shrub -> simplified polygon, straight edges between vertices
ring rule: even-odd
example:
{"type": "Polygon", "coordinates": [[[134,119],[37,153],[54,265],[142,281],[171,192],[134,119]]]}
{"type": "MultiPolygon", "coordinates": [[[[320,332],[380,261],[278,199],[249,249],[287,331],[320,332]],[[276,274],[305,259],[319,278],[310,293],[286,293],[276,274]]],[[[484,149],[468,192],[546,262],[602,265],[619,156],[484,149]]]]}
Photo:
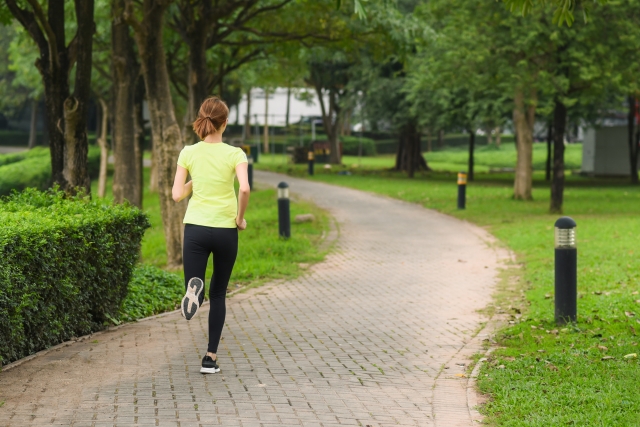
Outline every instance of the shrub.
{"type": "MultiPolygon", "coordinates": [[[[27,188],[34,188],[39,190],[43,190],[49,187],[51,182],[51,162],[49,149],[41,147],[37,147],[32,150],[0,156],[0,196],[11,194],[12,190],[21,191],[27,188]]],[[[91,178],[97,177],[99,172],[100,155],[100,151],[98,147],[90,146],[88,154],[88,164],[89,174],[91,178]]]]}
{"type": "Polygon", "coordinates": [[[139,255],[141,238],[149,224],[146,216],[136,208],[128,205],[107,206],[85,198],[66,198],[62,192],[55,190],[44,192],[29,189],[0,201],[0,248],[0,359],[9,362],[69,339],[101,329],[106,322],[119,316],[121,304],[125,297],[131,273],[139,255]]]}
{"type": "Polygon", "coordinates": [[[185,292],[184,283],[182,277],[172,273],[167,272],[156,267],[145,265],[139,265],[134,271],[129,284],[128,294],[124,300],[120,314],[120,319],[130,321],[150,316],[167,311],[173,310],[177,308],[185,292]]]}
{"type": "MultiPolygon", "coordinates": [[[[359,151],[360,143],[362,143],[362,156],[375,156],[377,153],[375,141],[369,138],[356,136],[345,136],[338,137],[343,145],[343,155],[358,155],[359,151]]],[[[294,145],[292,146],[300,145],[300,138],[292,137],[287,140],[288,145],[294,145]]],[[[307,147],[309,146],[312,140],[310,136],[306,136],[302,138],[302,144],[307,147]]],[[[318,134],[315,140],[322,141],[327,141],[326,135],[322,134],[318,134]]]]}

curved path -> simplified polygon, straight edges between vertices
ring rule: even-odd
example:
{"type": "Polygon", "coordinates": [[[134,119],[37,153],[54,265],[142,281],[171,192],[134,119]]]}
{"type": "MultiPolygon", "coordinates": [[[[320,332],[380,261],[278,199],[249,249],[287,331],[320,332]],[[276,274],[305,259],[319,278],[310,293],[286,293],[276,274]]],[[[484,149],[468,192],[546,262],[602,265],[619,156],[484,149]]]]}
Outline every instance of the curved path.
{"type": "Polygon", "coordinates": [[[256,171],[255,179],[270,186],[286,179],[293,191],[328,209],[338,222],[340,231],[335,251],[297,280],[269,284],[247,293],[234,296],[228,302],[227,320],[219,353],[222,373],[205,377],[198,373],[200,359],[206,349],[206,307],[190,324],[175,313],[118,328],[54,350],[0,374],[0,426],[59,425],[88,426],[285,426],[392,425],[453,427],[474,425],[473,392],[468,393],[464,365],[479,348],[482,318],[475,311],[487,305],[503,253],[490,248],[491,237],[477,227],[414,205],[353,190],[256,171]]]}

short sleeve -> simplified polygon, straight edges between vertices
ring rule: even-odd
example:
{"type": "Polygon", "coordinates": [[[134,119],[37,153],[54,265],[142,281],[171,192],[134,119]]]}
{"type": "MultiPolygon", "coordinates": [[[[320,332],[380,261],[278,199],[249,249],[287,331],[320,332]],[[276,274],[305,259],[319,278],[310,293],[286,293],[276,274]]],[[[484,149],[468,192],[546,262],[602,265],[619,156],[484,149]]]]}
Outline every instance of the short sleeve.
{"type": "Polygon", "coordinates": [[[189,164],[188,160],[189,156],[185,148],[181,149],[177,163],[180,166],[188,170],[189,170],[189,164]]]}
{"type": "Polygon", "coordinates": [[[234,167],[242,163],[246,163],[248,162],[246,154],[240,147],[236,151],[234,159],[234,167]]]}

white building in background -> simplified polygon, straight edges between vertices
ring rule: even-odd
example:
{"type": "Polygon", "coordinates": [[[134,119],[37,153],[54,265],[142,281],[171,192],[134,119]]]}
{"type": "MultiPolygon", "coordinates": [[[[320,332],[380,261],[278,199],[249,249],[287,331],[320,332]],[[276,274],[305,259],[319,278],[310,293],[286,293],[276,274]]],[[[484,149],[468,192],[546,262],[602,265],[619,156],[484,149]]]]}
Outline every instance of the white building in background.
{"type": "MultiPolygon", "coordinates": [[[[289,114],[289,124],[300,122],[301,117],[321,117],[321,108],[315,91],[311,89],[292,88],[291,92],[289,114]]],[[[287,101],[287,88],[277,88],[274,92],[269,92],[268,109],[268,124],[274,126],[284,126],[286,121],[287,101]]],[[[251,121],[252,125],[263,125],[265,122],[265,112],[267,108],[264,89],[258,88],[254,88],[251,92],[251,103],[250,107],[251,121]]],[[[229,119],[230,123],[235,123],[244,124],[247,108],[247,96],[245,93],[237,108],[232,108],[229,119]],[[241,117],[237,120],[238,112],[241,117]]],[[[325,99],[325,105],[328,109],[328,99],[325,99]]]]}
{"type": "Polygon", "coordinates": [[[582,163],[581,172],[586,174],[600,176],[630,176],[630,166],[628,142],[628,130],[626,125],[624,126],[611,126],[585,130],[584,134],[582,163]]]}

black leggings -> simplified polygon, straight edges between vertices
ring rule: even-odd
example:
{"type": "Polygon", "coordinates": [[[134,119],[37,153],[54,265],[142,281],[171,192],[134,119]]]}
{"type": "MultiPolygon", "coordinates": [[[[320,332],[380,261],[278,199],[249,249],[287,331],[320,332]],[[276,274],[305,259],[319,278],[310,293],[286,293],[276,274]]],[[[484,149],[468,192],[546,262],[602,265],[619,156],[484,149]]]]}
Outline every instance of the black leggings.
{"type": "MultiPolygon", "coordinates": [[[[238,245],[238,228],[218,228],[189,224],[185,224],[184,235],[183,260],[185,283],[185,289],[189,280],[194,277],[198,277],[204,281],[209,255],[213,252],[213,274],[209,289],[210,306],[209,317],[209,335],[208,352],[216,353],[224,324],[226,313],[226,307],[225,300],[227,287],[237,255],[238,245]]],[[[204,302],[204,291],[200,297],[200,303],[204,302]]]]}

